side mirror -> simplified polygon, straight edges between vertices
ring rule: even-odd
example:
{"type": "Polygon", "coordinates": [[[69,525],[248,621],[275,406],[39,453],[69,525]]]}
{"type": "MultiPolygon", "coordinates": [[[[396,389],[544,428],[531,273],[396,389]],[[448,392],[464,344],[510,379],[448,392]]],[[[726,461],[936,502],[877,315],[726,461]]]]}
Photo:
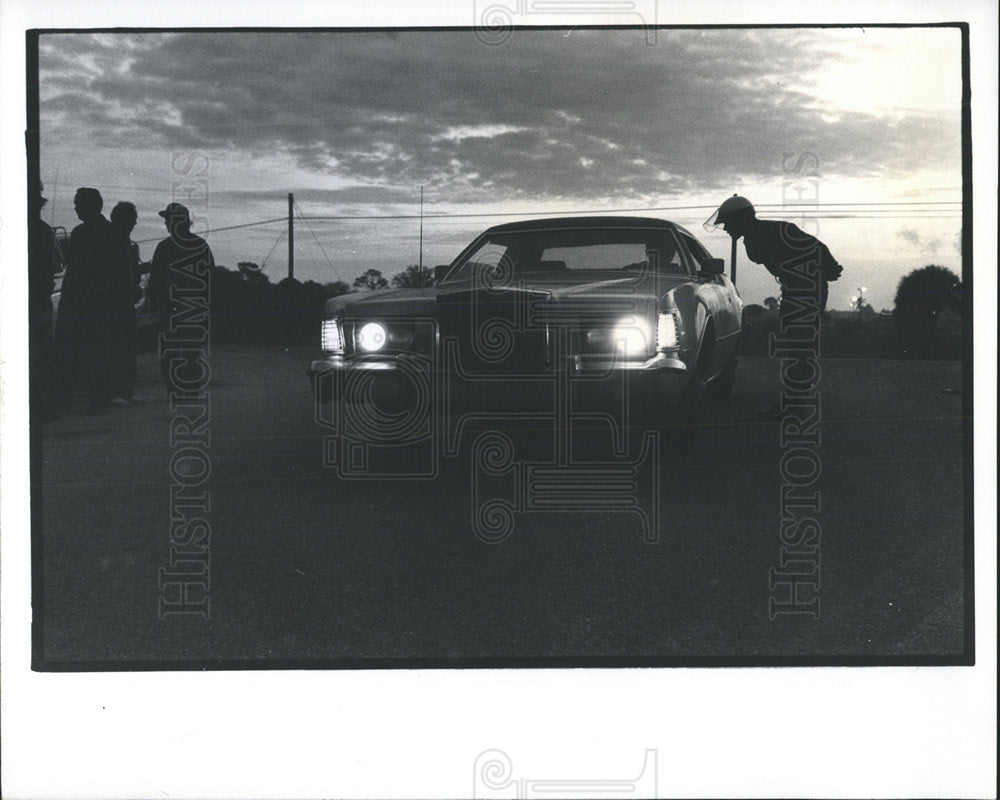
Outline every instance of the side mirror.
{"type": "Polygon", "coordinates": [[[711,277],[715,275],[720,275],[725,273],[725,263],[723,259],[717,258],[712,258],[705,262],[700,271],[700,274],[705,277],[711,277]]]}
{"type": "Polygon", "coordinates": [[[434,266],[434,276],[435,282],[440,282],[445,276],[449,270],[451,265],[449,264],[443,264],[434,266]]]}

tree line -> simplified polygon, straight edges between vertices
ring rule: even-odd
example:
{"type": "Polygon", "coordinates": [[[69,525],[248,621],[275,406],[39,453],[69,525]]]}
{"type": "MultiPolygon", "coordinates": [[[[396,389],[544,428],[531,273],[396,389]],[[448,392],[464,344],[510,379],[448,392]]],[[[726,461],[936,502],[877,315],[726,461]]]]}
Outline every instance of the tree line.
{"type": "MultiPolygon", "coordinates": [[[[822,355],[829,357],[848,357],[960,359],[964,356],[964,314],[967,298],[959,276],[940,265],[928,265],[912,271],[901,279],[897,287],[892,311],[877,312],[860,298],[849,311],[826,311],[824,317],[821,344],[822,355]]],[[[750,304],[744,307],[743,354],[753,356],[767,356],[769,336],[777,331],[779,323],[778,300],[769,296],[762,305],[750,304]]]]}
{"type": "Polygon", "coordinates": [[[295,345],[315,343],[318,336],[318,325],[327,299],[361,289],[410,288],[431,285],[434,271],[412,264],[388,280],[379,270],[369,269],[354,279],[352,285],[342,281],[323,283],[286,278],[274,283],[254,262],[239,262],[236,271],[219,265],[215,267],[212,275],[210,309],[213,339],[222,342],[295,345]]]}
{"type": "MultiPolygon", "coordinates": [[[[315,342],[326,300],[354,291],[425,287],[434,284],[434,270],[413,264],[387,279],[379,269],[367,269],[349,284],[344,281],[322,283],[286,278],[273,284],[254,262],[240,262],[235,270],[216,266],[212,278],[211,312],[213,337],[218,341],[261,344],[307,345],[315,342]]],[[[929,358],[961,358],[964,296],[961,280],[950,269],[937,265],[928,265],[909,273],[899,281],[891,314],[876,314],[867,303],[852,312],[828,312],[824,333],[824,353],[831,357],[858,355],[929,358]]],[[[777,299],[768,297],[762,305],[747,305],[743,317],[748,329],[745,337],[746,355],[766,355],[767,335],[777,325],[777,299]]]]}

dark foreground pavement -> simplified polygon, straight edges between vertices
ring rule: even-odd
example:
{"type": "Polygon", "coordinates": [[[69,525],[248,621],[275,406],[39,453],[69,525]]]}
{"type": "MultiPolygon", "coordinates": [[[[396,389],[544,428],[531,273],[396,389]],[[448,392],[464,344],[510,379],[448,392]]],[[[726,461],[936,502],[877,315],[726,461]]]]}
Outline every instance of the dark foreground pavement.
{"type": "MultiPolygon", "coordinates": [[[[819,597],[818,615],[770,615],[769,603],[788,600],[788,586],[769,586],[769,571],[781,562],[781,453],[777,424],[757,421],[756,413],[778,392],[775,369],[765,358],[742,361],[732,408],[712,410],[700,428],[696,447],[664,446],[655,480],[659,495],[655,542],[647,542],[639,513],[588,510],[521,513],[505,541],[489,545],[474,533],[476,475],[467,440],[459,457],[441,459],[438,478],[428,481],[345,481],[323,463],[323,429],[316,423],[303,372],[312,351],[218,347],[212,350],[207,480],[208,511],[196,515],[173,504],[173,515],[202,516],[206,524],[187,531],[202,547],[209,578],[210,614],[166,614],[161,603],[179,600],[177,585],[161,586],[161,571],[170,564],[171,483],[199,468],[195,461],[171,466],[171,410],[159,384],[154,355],[141,356],[141,390],[149,402],[96,417],[70,416],[45,425],[35,449],[42,461],[35,575],[36,668],[55,668],[234,664],[345,666],[426,664],[591,663],[686,663],[691,658],[815,657],[827,663],[932,658],[961,661],[964,644],[963,475],[962,404],[960,363],[835,359],[823,362],[818,528],[807,539],[820,586],[801,586],[802,600],[819,597]]],[[[532,440],[539,451],[553,448],[543,432],[532,440]]],[[[194,604],[204,595],[192,584],[188,599],[194,604]]]]}

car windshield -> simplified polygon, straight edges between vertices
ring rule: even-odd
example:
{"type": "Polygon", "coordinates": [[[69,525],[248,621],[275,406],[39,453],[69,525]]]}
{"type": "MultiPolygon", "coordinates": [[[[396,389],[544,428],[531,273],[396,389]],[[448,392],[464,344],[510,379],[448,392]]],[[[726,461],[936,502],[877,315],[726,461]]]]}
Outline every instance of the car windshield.
{"type": "Polygon", "coordinates": [[[686,274],[686,270],[672,234],[667,230],[642,228],[628,229],[618,228],[600,229],[584,228],[510,232],[486,235],[449,275],[449,280],[464,279],[483,273],[492,277],[533,274],[590,271],[654,271],[660,273],[686,274]]]}

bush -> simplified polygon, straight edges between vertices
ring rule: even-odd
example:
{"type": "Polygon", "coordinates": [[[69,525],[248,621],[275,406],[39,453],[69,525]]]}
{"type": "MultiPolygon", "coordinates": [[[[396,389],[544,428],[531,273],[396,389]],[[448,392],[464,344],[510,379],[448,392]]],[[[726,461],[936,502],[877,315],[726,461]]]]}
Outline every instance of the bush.
{"type": "Polygon", "coordinates": [[[962,289],[960,279],[947,268],[936,265],[928,265],[910,273],[901,280],[897,288],[894,311],[892,316],[894,328],[901,340],[906,354],[911,356],[929,358],[956,357],[955,344],[961,342],[962,289]]]}
{"type": "Polygon", "coordinates": [[[319,324],[325,301],[329,298],[350,291],[345,283],[338,282],[322,285],[312,281],[301,282],[293,278],[286,278],[275,285],[261,272],[241,263],[238,273],[220,266],[213,271],[210,307],[213,339],[243,344],[272,344],[291,345],[308,344],[318,341],[319,324]]]}

